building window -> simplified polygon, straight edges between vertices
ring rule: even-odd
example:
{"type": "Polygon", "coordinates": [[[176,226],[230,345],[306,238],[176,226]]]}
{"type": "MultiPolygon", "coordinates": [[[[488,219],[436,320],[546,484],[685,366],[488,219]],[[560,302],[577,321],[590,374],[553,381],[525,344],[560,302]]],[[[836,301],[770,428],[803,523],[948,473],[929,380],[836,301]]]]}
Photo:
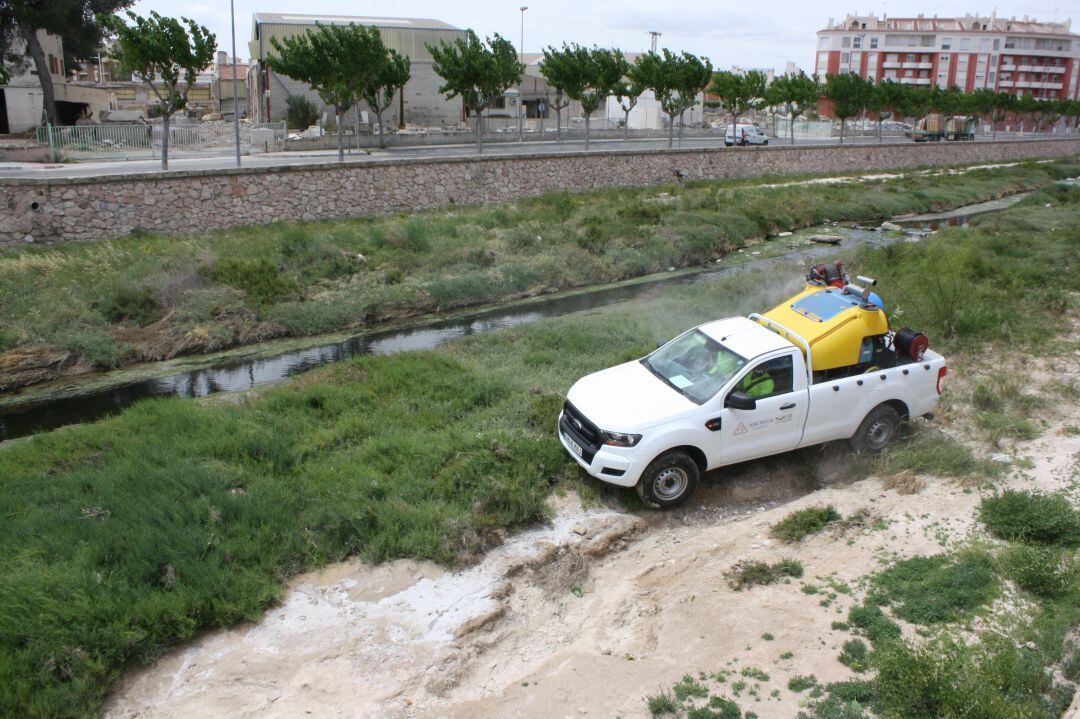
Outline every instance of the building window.
{"type": "Polygon", "coordinates": [[[849,48],[851,44],[851,37],[845,35],[842,39],[842,48],[849,48]]]}
{"type": "Polygon", "coordinates": [[[842,52],[840,58],[841,65],[845,65],[849,63],[850,54],[846,52],[842,52]]]}
{"type": "Polygon", "coordinates": [[[998,51],[999,49],[1000,41],[999,39],[995,39],[993,40],[993,44],[992,46],[994,51],[998,51]]]}
{"type": "Polygon", "coordinates": [[[952,39],[951,37],[946,37],[942,39],[942,44],[941,46],[943,50],[951,49],[952,39]]]}
{"type": "Polygon", "coordinates": [[[878,46],[878,37],[876,36],[871,36],[870,39],[870,48],[875,50],[878,46]]]}
{"type": "Polygon", "coordinates": [[[853,39],[853,47],[857,49],[862,48],[862,36],[855,36],[853,39]]]}
{"type": "Polygon", "coordinates": [[[990,48],[990,38],[982,38],[979,42],[979,50],[982,52],[987,52],[990,48]]]}
{"type": "Polygon", "coordinates": [[[821,37],[819,40],[819,49],[824,49],[828,47],[829,39],[828,37],[821,37]]]}
{"type": "Polygon", "coordinates": [[[916,57],[912,54],[907,54],[905,57],[905,62],[914,62],[916,57]]]}
{"type": "Polygon", "coordinates": [[[962,51],[971,49],[970,48],[971,41],[970,38],[962,38],[960,42],[960,50],[962,51]]]}

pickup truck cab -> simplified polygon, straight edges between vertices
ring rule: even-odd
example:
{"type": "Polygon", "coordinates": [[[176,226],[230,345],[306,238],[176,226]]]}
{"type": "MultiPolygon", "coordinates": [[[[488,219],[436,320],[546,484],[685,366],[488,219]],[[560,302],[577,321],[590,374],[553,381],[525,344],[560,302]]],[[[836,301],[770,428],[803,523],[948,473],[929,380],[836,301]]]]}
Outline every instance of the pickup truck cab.
{"type": "Polygon", "coordinates": [[[888,332],[882,310],[848,289],[812,287],[770,313],[710,321],[687,331],[646,356],[584,377],[572,385],[558,420],[560,441],[571,457],[592,476],[615,485],[634,487],[645,502],[656,507],[676,507],[692,494],[702,473],[724,466],[839,439],[849,439],[857,450],[877,454],[895,437],[902,420],[932,413],[937,404],[946,367],[942,356],[926,348],[925,338],[910,331],[888,332]],[[817,331],[817,337],[804,337],[769,315],[801,312],[799,316],[817,331]],[[836,342],[828,343],[846,330],[850,336],[842,344],[854,346],[853,364],[841,366],[836,342]],[[854,328],[860,322],[878,334],[864,340],[854,328]],[[924,338],[912,352],[911,337],[924,338]],[[830,317],[827,304],[840,308],[830,317]],[[815,371],[815,358],[824,366],[815,371]]]}

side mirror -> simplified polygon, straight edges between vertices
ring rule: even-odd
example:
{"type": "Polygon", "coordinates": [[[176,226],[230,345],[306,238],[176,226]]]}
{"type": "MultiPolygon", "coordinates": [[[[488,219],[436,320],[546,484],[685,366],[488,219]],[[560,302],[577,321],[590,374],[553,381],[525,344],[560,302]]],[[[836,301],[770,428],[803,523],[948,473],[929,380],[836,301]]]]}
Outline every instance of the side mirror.
{"type": "Polygon", "coordinates": [[[734,390],[726,397],[724,405],[726,407],[739,410],[751,410],[756,409],[756,400],[745,392],[741,390],[734,390]]]}

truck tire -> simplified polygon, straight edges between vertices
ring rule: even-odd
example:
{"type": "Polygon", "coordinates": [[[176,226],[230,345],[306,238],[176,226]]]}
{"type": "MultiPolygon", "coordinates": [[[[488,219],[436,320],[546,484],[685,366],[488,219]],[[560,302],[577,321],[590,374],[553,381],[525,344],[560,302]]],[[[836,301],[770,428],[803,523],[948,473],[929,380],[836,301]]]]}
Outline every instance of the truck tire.
{"type": "Polygon", "coordinates": [[[651,507],[665,509],[677,506],[685,501],[695,490],[699,480],[700,472],[698,465],[689,455],[681,451],[670,451],[654,459],[643,472],[636,486],[636,490],[641,500],[651,507]]]}
{"type": "Polygon", "coordinates": [[[855,434],[849,441],[852,447],[856,452],[873,455],[879,454],[899,432],[901,421],[900,414],[893,408],[887,405],[880,405],[874,409],[865,417],[855,434]]]}

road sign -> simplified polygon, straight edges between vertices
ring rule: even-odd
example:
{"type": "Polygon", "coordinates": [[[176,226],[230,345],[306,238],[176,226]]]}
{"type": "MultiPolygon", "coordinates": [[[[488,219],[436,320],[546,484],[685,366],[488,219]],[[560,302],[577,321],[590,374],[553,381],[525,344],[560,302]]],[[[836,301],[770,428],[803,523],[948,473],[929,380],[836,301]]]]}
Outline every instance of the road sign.
{"type": "Polygon", "coordinates": [[[545,100],[538,100],[537,105],[537,114],[543,115],[546,111],[547,106],[545,100]]]}

